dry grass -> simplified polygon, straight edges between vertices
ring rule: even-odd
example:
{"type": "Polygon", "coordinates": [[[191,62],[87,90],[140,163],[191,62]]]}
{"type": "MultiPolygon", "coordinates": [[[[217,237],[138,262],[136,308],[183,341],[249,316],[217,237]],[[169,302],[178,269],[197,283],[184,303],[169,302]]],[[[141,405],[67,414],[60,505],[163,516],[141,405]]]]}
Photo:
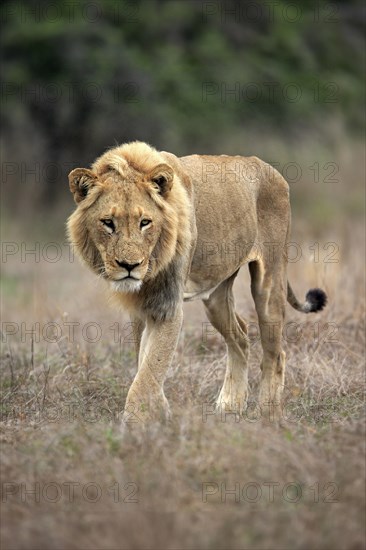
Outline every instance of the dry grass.
{"type": "MultiPolygon", "coordinates": [[[[337,548],[358,549],[364,547],[364,342],[364,230],[358,223],[334,225],[336,230],[319,235],[319,230],[295,219],[293,239],[302,244],[303,258],[289,266],[289,276],[297,293],[302,296],[310,286],[323,286],[329,295],[329,307],[317,316],[303,316],[288,308],[287,322],[297,323],[298,337],[289,324],[284,345],[287,353],[286,401],[287,421],[285,429],[268,428],[248,417],[237,419],[208,414],[222,383],[225,366],[225,347],[221,338],[207,327],[201,304],[186,304],[184,329],[165,386],[174,416],[169,425],[155,424],[145,433],[121,433],[118,418],[135,371],[134,348],[127,319],[106,306],[102,285],[75,262],[68,261],[65,246],[59,262],[36,261],[29,255],[23,263],[18,252],[3,265],[2,317],[4,330],[20,329],[3,344],[1,448],[2,472],[2,548],[11,550],[48,548],[59,549],[208,549],[337,548]],[[81,330],[89,323],[98,323],[102,337],[95,343],[86,341],[81,330]],[[334,263],[327,263],[324,245],[332,240],[340,246],[334,263]],[[318,263],[312,257],[314,240],[320,243],[320,255],[318,263]],[[57,323],[57,343],[47,342],[53,335],[50,323],[57,323]],[[73,340],[68,337],[69,322],[77,323],[73,340]],[[35,327],[33,338],[23,328],[35,327]],[[115,322],[122,337],[118,342],[115,322]],[[36,497],[25,492],[36,490],[36,497]]],[[[235,285],[238,311],[251,322],[252,346],[249,369],[252,400],[257,396],[261,347],[256,340],[256,319],[245,269],[235,285]]]]}

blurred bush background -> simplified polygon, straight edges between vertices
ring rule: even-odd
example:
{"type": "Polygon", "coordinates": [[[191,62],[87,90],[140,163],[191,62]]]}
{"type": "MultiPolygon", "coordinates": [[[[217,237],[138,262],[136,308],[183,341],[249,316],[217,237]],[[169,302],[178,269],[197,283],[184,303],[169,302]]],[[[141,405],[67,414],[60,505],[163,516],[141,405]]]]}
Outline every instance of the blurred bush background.
{"type": "Polygon", "coordinates": [[[27,231],[34,230],[40,221],[47,223],[50,233],[63,234],[63,220],[73,206],[68,191],[67,174],[74,167],[87,166],[107,148],[115,144],[138,139],[179,155],[198,153],[254,154],[287,169],[284,174],[296,189],[293,199],[295,208],[308,197],[314,222],[333,222],[340,210],[357,215],[362,210],[363,188],[359,170],[351,183],[348,173],[343,175],[347,182],[347,192],[340,197],[337,186],[314,187],[314,183],[339,183],[340,162],[345,172],[357,170],[355,164],[362,163],[360,141],[364,128],[363,112],[364,22],[365,9],[362,1],[306,2],[269,2],[154,0],[143,1],[113,0],[78,2],[23,0],[2,3],[2,146],[3,220],[6,226],[16,216],[24,222],[27,231]],[[41,207],[52,213],[52,220],[34,216],[41,207]],[[314,188],[320,203],[314,203],[314,188]]]}

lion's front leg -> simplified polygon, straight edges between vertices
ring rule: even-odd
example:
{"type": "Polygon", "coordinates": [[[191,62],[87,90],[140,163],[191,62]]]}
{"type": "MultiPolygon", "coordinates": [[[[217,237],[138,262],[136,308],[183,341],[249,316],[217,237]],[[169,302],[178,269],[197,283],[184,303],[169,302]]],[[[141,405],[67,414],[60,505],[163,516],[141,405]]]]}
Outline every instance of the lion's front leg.
{"type": "Polygon", "coordinates": [[[169,415],[169,407],[163,391],[163,386],[167,370],[171,363],[176,347],[183,319],[182,307],[172,320],[158,322],[148,319],[146,325],[146,336],[144,335],[144,344],[139,361],[139,369],[127,395],[123,420],[127,424],[142,423],[152,419],[158,419],[169,415]]]}
{"type": "Polygon", "coordinates": [[[135,350],[138,369],[140,365],[140,359],[143,354],[143,351],[145,343],[146,336],[145,325],[146,323],[139,317],[135,315],[130,315],[132,330],[132,334],[135,350]]]}

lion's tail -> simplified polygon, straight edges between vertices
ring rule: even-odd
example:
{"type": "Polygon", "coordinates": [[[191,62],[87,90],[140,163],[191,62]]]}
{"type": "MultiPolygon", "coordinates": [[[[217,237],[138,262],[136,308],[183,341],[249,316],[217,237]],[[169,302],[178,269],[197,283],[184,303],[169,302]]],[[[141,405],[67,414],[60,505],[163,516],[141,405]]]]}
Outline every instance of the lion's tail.
{"type": "Polygon", "coordinates": [[[287,284],[287,299],[290,305],[295,309],[299,311],[304,313],[317,312],[322,310],[326,306],[327,302],[327,296],[325,292],[319,288],[315,288],[308,291],[305,298],[305,302],[299,302],[294,293],[289,282],[287,284]]]}

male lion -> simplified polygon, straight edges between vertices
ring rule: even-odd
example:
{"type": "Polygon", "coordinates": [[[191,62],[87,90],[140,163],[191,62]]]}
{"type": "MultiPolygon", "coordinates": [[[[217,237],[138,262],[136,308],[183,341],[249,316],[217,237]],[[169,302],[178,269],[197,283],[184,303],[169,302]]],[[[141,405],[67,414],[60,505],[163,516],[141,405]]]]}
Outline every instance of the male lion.
{"type": "Polygon", "coordinates": [[[68,221],[68,234],[77,254],[97,274],[109,283],[111,293],[131,315],[138,349],[138,371],[127,396],[125,414],[142,421],[163,411],[168,413],[168,404],[163,391],[164,379],[175,350],[183,319],[182,306],[184,300],[202,299],[209,321],[225,337],[228,353],[225,380],[216,404],[228,411],[240,412],[244,409],[248,393],[247,370],[249,347],[246,324],[235,310],[232,287],[241,265],[248,264],[251,277],[251,289],[259,321],[263,352],[259,400],[262,413],[267,417],[272,412],[277,419],[281,413],[281,396],[284,384],[285,356],[281,342],[286,300],[296,309],[305,313],[319,311],[326,305],[326,295],[321,289],[313,289],[308,292],[304,303],[298,302],[287,280],[287,259],[286,250],[290,229],[289,187],[283,177],[272,167],[255,157],[195,155],[179,158],[168,152],[159,152],[143,142],[132,142],[109,150],[96,160],[91,169],[76,168],[69,175],[69,182],[77,207],[68,221]]]}

